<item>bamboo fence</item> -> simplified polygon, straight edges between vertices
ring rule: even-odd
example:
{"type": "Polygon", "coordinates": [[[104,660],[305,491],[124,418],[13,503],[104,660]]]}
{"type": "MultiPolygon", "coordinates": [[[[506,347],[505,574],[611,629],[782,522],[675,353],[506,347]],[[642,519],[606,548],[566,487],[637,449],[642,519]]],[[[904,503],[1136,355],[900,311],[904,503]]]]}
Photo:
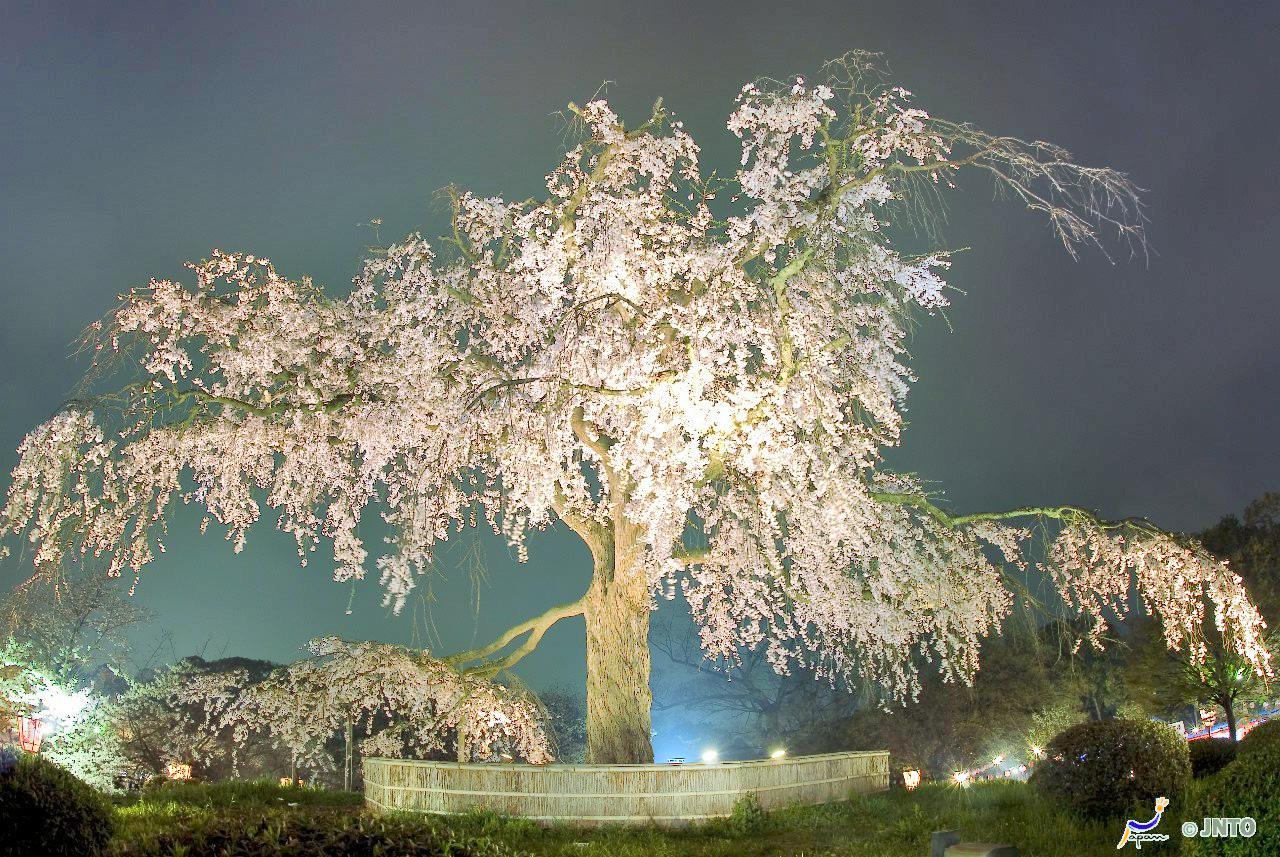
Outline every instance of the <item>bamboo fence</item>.
{"type": "Polygon", "coordinates": [[[581,824],[618,823],[653,823],[672,826],[730,815],[735,801],[753,792],[763,809],[846,800],[851,795],[888,789],[888,751],[838,753],[754,761],[683,765],[571,765],[473,764],[392,759],[372,757],[364,759],[364,791],[367,804],[376,811],[411,811],[450,814],[486,809],[539,821],[581,824]]]}

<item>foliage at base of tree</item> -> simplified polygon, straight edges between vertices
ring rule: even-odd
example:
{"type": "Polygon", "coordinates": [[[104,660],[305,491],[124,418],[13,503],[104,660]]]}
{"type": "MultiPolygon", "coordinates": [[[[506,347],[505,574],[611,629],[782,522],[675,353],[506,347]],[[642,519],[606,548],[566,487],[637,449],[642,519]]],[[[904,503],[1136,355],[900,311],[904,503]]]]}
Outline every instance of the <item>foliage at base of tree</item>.
{"type": "Polygon", "coordinates": [[[1268,740],[1246,751],[1243,743],[1236,759],[1217,774],[1196,784],[1187,811],[1187,817],[1198,821],[1207,817],[1254,818],[1257,824],[1255,835],[1247,838],[1195,838],[1186,841],[1190,854],[1202,857],[1213,855],[1231,855],[1235,857],[1266,857],[1280,853],[1280,742],[1268,740]]]}
{"type": "Polygon", "coordinates": [[[97,792],[58,766],[38,756],[17,753],[8,747],[0,751],[0,857],[62,857],[94,857],[102,852],[111,835],[112,819],[109,806],[97,792]]]}
{"type": "Polygon", "coordinates": [[[1237,750],[1238,755],[1244,756],[1263,751],[1268,751],[1274,748],[1280,749],[1280,720],[1271,720],[1258,725],[1252,729],[1246,737],[1239,742],[1237,750]]]}
{"type": "Polygon", "coordinates": [[[1120,816],[1139,804],[1153,802],[1159,795],[1177,801],[1183,797],[1191,777],[1191,766],[1186,742],[1169,727],[1152,721],[1134,720],[1110,720],[1079,724],[1054,737],[1046,751],[1046,758],[1037,765],[1030,781],[1042,794],[1084,817],[1101,819],[1120,816]]]}
{"type": "Polygon", "coordinates": [[[1189,742],[1188,747],[1193,778],[1200,779],[1213,775],[1228,765],[1235,759],[1237,752],[1236,742],[1226,739],[1208,739],[1189,742]]]}
{"type": "Polygon", "coordinates": [[[156,838],[147,848],[129,852],[144,857],[179,854],[189,857],[221,857],[232,853],[241,857],[321,857],[338,854],[348,857],[378,857],[391,853],[401,857],[505,857],[518,854],[500,843],[470,838],[455,838],[431,826],[426,826],[406,818],[381,818],[364,815],[349,815],[337,817],[298,816],[281,820],[268,817],[250,819],[224,818],[202,827],[178,829],[156,838]]]}
{"type": "MultiPolygon", "coordinates": [[[[613,826],[586,829],[560,825],[547,826],[486,811],[451,817],[407,816],[370,820],[382,834],[403,836],[405,841],[420,841],[430,836],[458,847],[484,842],[507,849],[496,853],[564,857],[775,857],[779,855],[825,855],[829,857],[919,857],[927,852],[931,832],[940,829],[958,829],[966,840],[1004,841],[1035,857],[1101,857],[1115,853],[1116,824],[1076,818],[1020,782],[979,783],[965,790],[943,785],[926,785],[913,792],[899,791],[856,797],[849,801],[759,813],[740,811],[741,821],[728,818],[674,830],[645,826],[613,826]]],[[[155,844],[163,835],[169,843],[189,842],[193,834],[178,832],[255,826],[283,831],[312,831],[321,827],[347,828],[363,812],[352,805],[360,796],[334,791],[280,788],[268,783],[176,784],[145,793],[117,809],[120,830],[111,857],[169,855],[155,844]]],[[[400,850],[400,840],[384,840],[386,855],[415,852],[400,850]]]]}

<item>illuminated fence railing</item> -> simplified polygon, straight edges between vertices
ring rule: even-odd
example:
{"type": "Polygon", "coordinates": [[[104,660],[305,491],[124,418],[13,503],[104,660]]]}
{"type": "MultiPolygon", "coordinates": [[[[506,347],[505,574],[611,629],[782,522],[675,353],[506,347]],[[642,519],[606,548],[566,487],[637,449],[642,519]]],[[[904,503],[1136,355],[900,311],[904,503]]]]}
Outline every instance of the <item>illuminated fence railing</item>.
{"type": "Polygon", "coordinates": [[[763,809],[773,809],[791,805],[827,803],[888,788],[888,751],[843,753],[703,765],[492,765],[371,758],[364,759],[364,783],[366,802],[377,811],[414,811],[451,814],[482,808],[538,820],[577,823],[653,823],[675,825],[730,815],[734,803],[747,793],[754,793],[763,809]]]}

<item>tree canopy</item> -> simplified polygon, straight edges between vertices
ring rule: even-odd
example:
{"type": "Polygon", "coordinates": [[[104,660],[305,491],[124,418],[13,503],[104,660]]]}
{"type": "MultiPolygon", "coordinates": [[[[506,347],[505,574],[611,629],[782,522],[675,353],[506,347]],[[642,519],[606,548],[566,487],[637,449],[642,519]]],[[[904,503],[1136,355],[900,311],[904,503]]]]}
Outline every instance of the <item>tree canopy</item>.
{"type": "Polygon", "coordinates": [[[899,441],[911,381],[905,339],[913,318],[947,306],[946,252],[909,253],[893,244],[887,226],[940,213],[938,196],[964,169],[989,175],[1000,190],[1044,217],[1069,250],[1107,236],[1142,242],[1136,190],[1121,172],[1077,165],[1060,147],[993,135],[928,114],[878,74],[871,57],[855,53],[828,66],[825,82],[749,83],[726,124],[741,143],[741,163],[727,176],[703,170],[698,145],[660,101],[644,123],[628,128],[603,99],[570,108],[582,137],[547,176],[545,200],[511,201],[452,190],[452,233],[434,245],[418,234],[372,253],[347,297],[332,296],[307,278],[291,279],[262,257],[217,251],[191,268],[193,283],[157,279],[129,294],[91,333],[104,369],[121,359],[142,377],[106,394],[97,383],[23,440],[0,530],[27,534],[42,568],[73,554],[111,554],[111,572],[138,574],[163,547],[163,523],[175,499],[202,505],[239,550],[266,505],[297,542],[303,564],[322,538],[331,544],[337,580],[360,578],[375,566],[390,605],[399,606],[449,534],[482,518],[524,555],[526,535],[558,520],[584,538],[597,566],[590,591],[455,661],[488,670],[514,665],[561,618],[587,618],[589,726],[593,757],[634,762],[648,748],[647,614],[655,596],[687,599],[707,656],[733,659],[741,648],[762,648],[777,671],[801,665],[829,678],[861,673],[902,699],[918,692],[917,651],[949,678],[968,679],[977,667],[979,644],[1011,607],[1004,561],[1021,564],[1036,519],[1058,522],[1047,569],[1065,601],[1094,621],[1095,640],[1109,617],[1128,608],[1132,585],[1163,621],[1168,646],[1196,651],[1206,597],[1238,650],[1258,671],[1269,671],[1259,619],[1237,577],[1204,550],[1142,521],[1106,522],[1081,507],[1053,506],[957,516],[939,507],[916,478],[886,469],[882,452],[899,441]],[[388,549],[372,560],[357,525],[376,508],[394,532],[388,549]]]}

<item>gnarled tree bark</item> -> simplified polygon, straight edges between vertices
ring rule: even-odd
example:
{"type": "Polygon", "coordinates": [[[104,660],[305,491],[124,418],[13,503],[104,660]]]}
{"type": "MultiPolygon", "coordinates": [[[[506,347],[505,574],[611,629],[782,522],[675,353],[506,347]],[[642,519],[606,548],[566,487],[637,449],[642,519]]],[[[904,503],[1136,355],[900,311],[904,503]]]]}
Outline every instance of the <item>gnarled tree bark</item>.
{"type": "Polygon", "coordinates": [[[651,710],[649,628],[651,607],[647,579],[642,563],[643,549],[634,526],[624,522],[613,526],[592,550],[595,561],[594,579],[584,601],[587,659],[587,724],[588,762],[600,764],[652,763],[651,710]]]}

